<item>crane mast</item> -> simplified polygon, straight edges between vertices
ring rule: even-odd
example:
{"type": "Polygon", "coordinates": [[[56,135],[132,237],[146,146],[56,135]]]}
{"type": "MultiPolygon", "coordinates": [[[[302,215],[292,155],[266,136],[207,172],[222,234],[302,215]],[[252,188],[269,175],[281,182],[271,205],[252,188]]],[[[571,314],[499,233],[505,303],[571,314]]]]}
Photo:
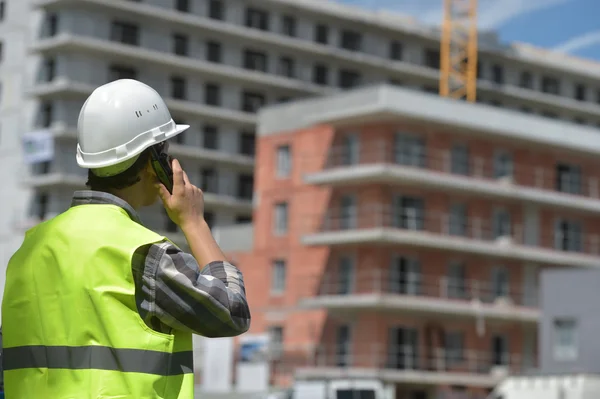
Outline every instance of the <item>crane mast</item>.
{"type": "Polygon", "coordinates": [[[465,100],[469,102],[475,102],[476,98],[478,37],[477,24],[477,0],[444,0],[444,13],[442,27],[441,46],[440,55],[441,59],[440,82],[439,90],[442,97],[446,97],[465,100]]]}

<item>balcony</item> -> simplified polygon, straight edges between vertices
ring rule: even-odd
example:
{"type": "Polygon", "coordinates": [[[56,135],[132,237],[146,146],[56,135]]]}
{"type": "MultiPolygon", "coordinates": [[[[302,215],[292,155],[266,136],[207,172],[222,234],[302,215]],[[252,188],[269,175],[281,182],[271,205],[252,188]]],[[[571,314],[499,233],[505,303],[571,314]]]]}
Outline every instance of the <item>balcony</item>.
{"type": "Polygon", "coordinates": [[[304,82],[275,75],[248,70],[225,64],[206,61],[199,59],[162,52],[149,49],[91,37],[78,36],[70,33],[61,33],[57,36],[42,39],[34,45],[33,51],[45,54],[54,54],[68,52],[86,53],[99,56],[108,61],[125,62],[133,66],[143,66],[149,64],[160,66],[171,72],[187,73],[191,75],[199,74],[209,79],[218,79],[243,84],[245,88],[263,89],[266,87],[298,95],[321,95],[331,93],[331,89],[325,89],[320,86],[308,82],[304,82]]]}
{"type": "Polygon", "coordinates": [[[471,350],[445,350],[440,348],[404,346],[384,346],[380,344],[366,344],[356,345],[358,350],[348,350],[340,345],[323,345],[305,353],[285,351],[275,366],[275,370],[295,370],[295,379],[313,379],[326,380],[355,378],[380,380],[384,382],[400,384],[441,385],[460,385],[489,388],[494,386],[508,375],[520,373],[523,369],[520,355],[505,353],[491,354],[493,353],[471,350]]]}
{"type": "Polygon", "coordinates": [[[34,174],[28,175],[23,179],[23,183],[27,186],[38,189],[57,188],[55,189],[78,190],[85,189],[86,176],[80,174],[65,172],[52,172],[54,173],[42,174],[34,174]]]}
{"type": "MultiPolygon", "coordinates": [[[[243,128],[252,127],[256,124],[256,117],[254,114],[226,108],[187,101],[165,98],[165,101],[171,113],[180,115],[184,117],[198,118],[207,123],[224,123],[233,124],[243,128]]],[[[71,98],[81,99],[82,104],[86,97],[90,95],[96,87],[90,84],[73,81],[65,77],[61,77],[47,83],[41,82],[36,84],[33,88],[29,89],[27,94],[42,99],[71,98]]]]}
{"type": "Polygon", "coordinates": [[[471,319],[478,317],[508,322],[516,321],[536,324],[540,316],[539,310],[531,306],[537,302],[537,297],[532,293],[526,293],[507,285],[494,287],[490,281],[459,280],[446,277],[412,274],[395,275],[390,271],[374,268],[347,276],[328,272],[321,276],[311,276],[299,282],[302,291],[299,307],[305,309],[326,309],[330,312],[353,314],[365,310],[383,311],[391,313],[412,313],[421,317],[454,318],[459,317],[471,319]]]}
{"type": "MultiPolygon", "coordinates": [[[[253,157],[237,153],[233,153],[220,150],[215,150],[189,145],[171,143],[169,146],[169,154],[176,158],[180,158],[184,161],[188,159],[194,161],[207,161],[215,165],[229,166],[242,171],[252,171],[254,167],[255,162],[253,157]]],[[[54,137],[67,140],[76,140],[77,136],[77,131],[76,127],[70,127],[67,123],[61,122],[52,123],[50,130],[54,137]]]]}
{"type": "Polygon", "coordinates": [[[549,206],[596,213],[600,214],[600,179],[593,176],[583,176],[579,179],[564,177],[558,180],[554,169],[516,165],[516,169],[507,168],[505,173],[496,173],[493,159],[478,157],[460,165],[463,174],[453,173],[450,150],[427,150],[427,152],[408,149],[394,150],[394,146],[389,142],[378,141],[366,144],[366,149],[352,153],[346,148],[339,146],[332,149],[324,161],[309,156],[303,160],[303,166],[322,165],[321,169],[305,174],[304,181],[310,184],[329,186],[337,186],[378,183],[383,184],[415,186],[433,191],[445,191],[475,194],[479,196],[517,201],[524,201],[549,206]]]}
{"type": "MultiPolygon", "coordinates": [[[[391,78],[413,81],[426,85],[437,84],[440,72],[435,69],[405,61],[395,61],[369,54],[346,50],[330,45],[325,45],[299,38],[288,37],[277,33],[253,29],[227,22],[214,20],[187,13],[178,12],[170,8],[124,1],[86,0],[77,0],[77,6],[96,11],[109,11],[151,24],[158,24],[178,29],[188,29],[202,36],[214,35],[235,41],[241,40],[254,42],[258,46],[272,48],[278,51],[292,51],[298,54],[315,55],[357,68],[365,68],[382,70],[389,74],[391,78]]],[[[548,94],[538,91],[519,88],[510,84],[500,85],[488,80],[478,80],[478,88],[485,94],[492,93],[501,96],[510,101],[515,99],[527,102],[538,103],[559,109],[567,109],[575,113],[585,113],[591,116],[600,116],[600,107],[591,102],[581,102],[565,97],[548,94]]],[[[547,67],[563,69],[579,74],[583,73],[591,76],[593,68],[582,68],[564,60],[552,60],[552,65],[548,64],[548,55],[533,57],[529,54],[500,54],[496,45],[489,47],[481,45],[480,50],[495,57],[502,56],[510,62],[533,62],[547,67]]],[[[401,24],[403,30],[410,35],[415,34],[428,40],[438,40],[436,33],[417,24],[406,24],[404,20],[401,24]]],[[[58,10],[63,7],[73,5],[74,0],[34,0],[34,6],[49,11],[58,10]]],[[[370,22],[395,27],[397,23],[383,20],[376,15],[370,22]]],[[[362,13],[352,18],[345,8],[343,17],[364,21],[366,15],[362,13]]],[[[307,82],[300,82],[297,90],[306,90],[307,82]]],[[[320,6],[316,11],[321,14],[325,11],[320,6]]],[[[332,93],[336,89],[325,89],[332,93]]]]}
{"type": "Polygon", "coordinates": [[[505,231],[495,230],[491,220],[479,218],[471,218],[464,222],[454,222],[449,214],[431,212],[423,216],[412,210],[403,210],[387,205],[374,204],[357,207],[343,212],[338,209],[330,209],[323,215],[315,217],[306,216],[303,219],[307,233],[301,238],[305,245],[339,246],[363,244],[388,244],[455,252],[466,254],[560,266],[589,267],[599,268],[600,238],[596,235],[588,235],[583,238],[563,236],[543,233],[536,237],[524,233],[523,226],[516,225],[505,231]]]}

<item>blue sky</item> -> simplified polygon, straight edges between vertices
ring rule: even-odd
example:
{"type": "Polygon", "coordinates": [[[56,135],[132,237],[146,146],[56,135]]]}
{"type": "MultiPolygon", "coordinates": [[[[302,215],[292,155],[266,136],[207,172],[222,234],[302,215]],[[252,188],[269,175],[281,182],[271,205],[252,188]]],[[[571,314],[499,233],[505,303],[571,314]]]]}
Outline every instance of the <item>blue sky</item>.
{"type": "MultiPolygon", "coordinates": [[[[480,30],[496,30],[503,42],[519,41],[585,58],[600,60],[600,0],[479,0],[478,21],[480,30]]],[[[372,9],[386,9],[410,15],[426,23],[439,24],[441,20],[443,0],[336,0],[340,2],[372,9]]]]}

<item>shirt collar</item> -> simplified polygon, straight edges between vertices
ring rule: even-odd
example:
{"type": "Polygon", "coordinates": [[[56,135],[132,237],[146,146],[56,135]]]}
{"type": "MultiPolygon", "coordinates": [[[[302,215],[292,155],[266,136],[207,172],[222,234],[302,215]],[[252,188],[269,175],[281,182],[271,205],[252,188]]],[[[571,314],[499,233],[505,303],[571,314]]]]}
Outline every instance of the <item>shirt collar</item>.
{"type": "Polygon", "coordinates": [[[109,193],[89,190],[81,190],[74,193],[72,198],[71,207],[89,204],[105,204],[118,206],[125,210],[131,219],[137,223],[142,224],[138,213],[127,202],[120,198],[109,193]]]}

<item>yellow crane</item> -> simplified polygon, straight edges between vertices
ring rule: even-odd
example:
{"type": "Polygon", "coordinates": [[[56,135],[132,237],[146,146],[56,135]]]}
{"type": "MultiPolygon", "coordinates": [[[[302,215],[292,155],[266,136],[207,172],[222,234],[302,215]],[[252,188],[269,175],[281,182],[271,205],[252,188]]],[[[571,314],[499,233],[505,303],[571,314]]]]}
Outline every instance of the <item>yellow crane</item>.
{"type": "Polygon", "coordinates": [[[478,36],[477,25],[477,0],[444,0],[444,13],[442,25],[441,47],[440,54],[440,96],[464,100],[475,103],[476,99],[478,36]]]}

